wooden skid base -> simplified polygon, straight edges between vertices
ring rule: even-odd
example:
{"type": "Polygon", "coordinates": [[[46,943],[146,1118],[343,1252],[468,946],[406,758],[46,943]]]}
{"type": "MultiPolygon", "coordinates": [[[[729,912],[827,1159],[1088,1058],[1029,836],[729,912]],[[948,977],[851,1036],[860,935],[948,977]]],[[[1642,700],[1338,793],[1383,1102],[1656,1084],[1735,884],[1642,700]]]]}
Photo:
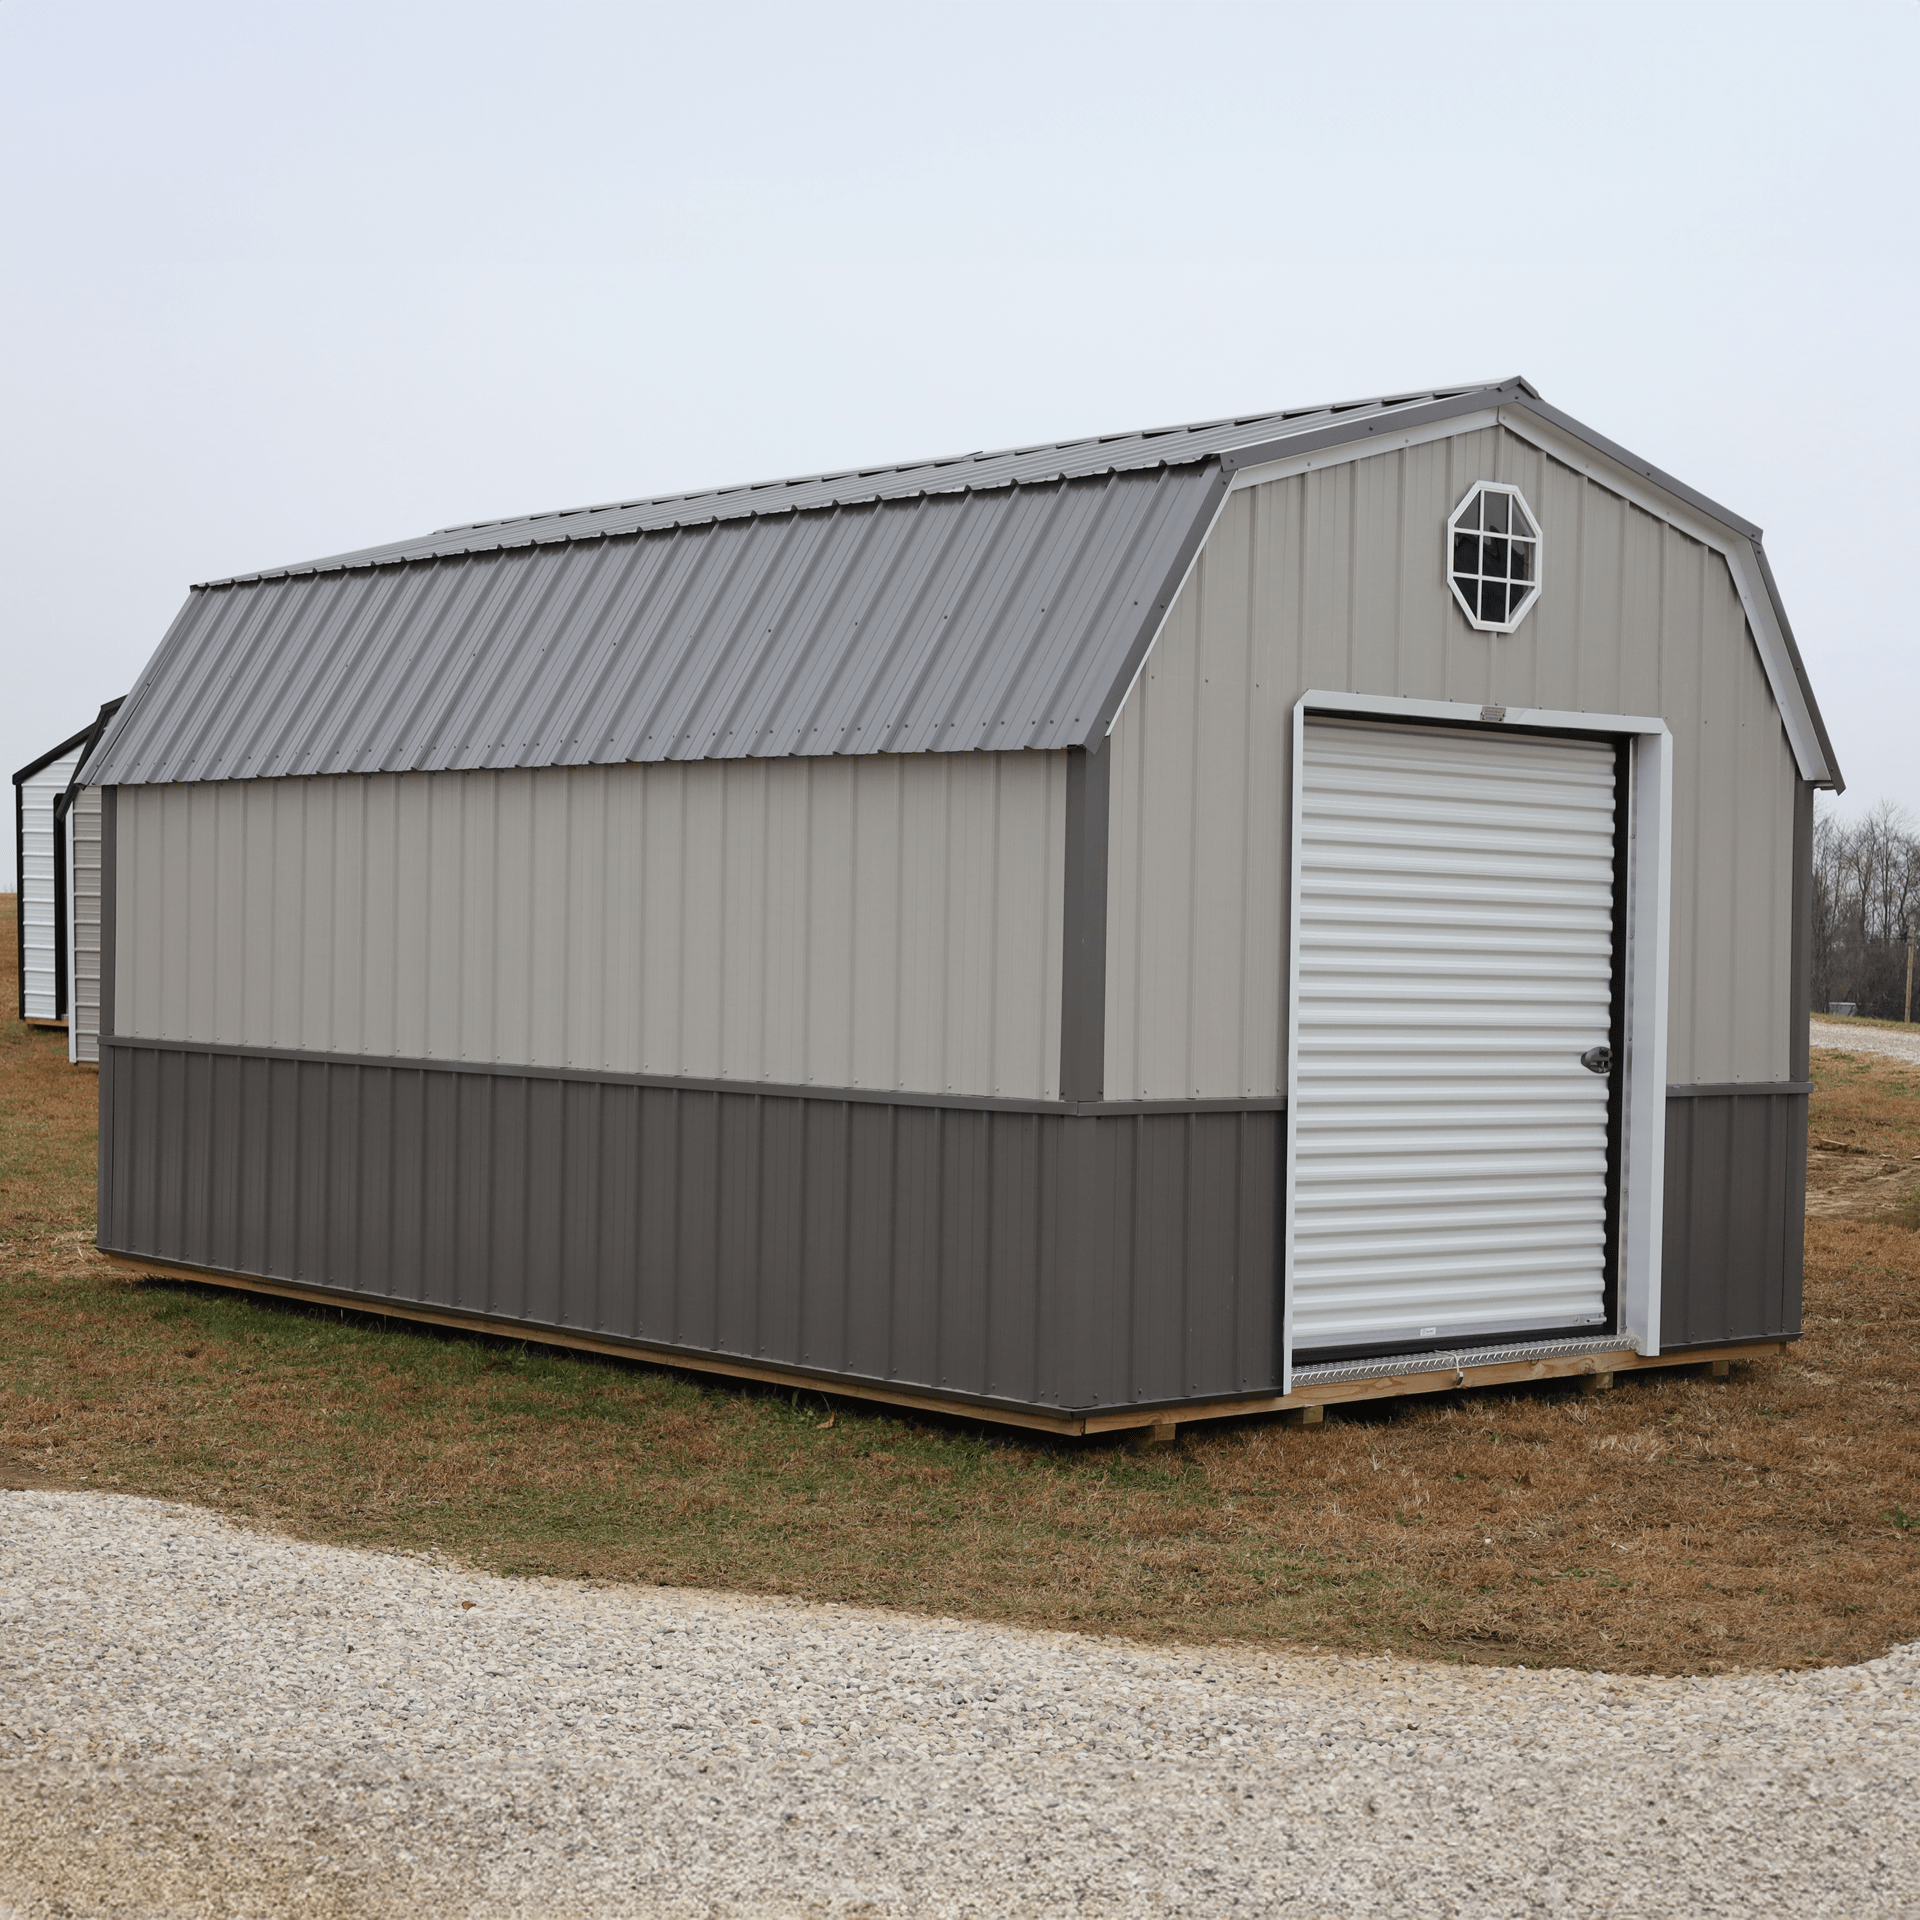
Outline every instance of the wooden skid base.
{"type": "Polygon", "coordinates": [[[1646,1358],[1630,1350],[1425,1370],[1360,1379],[1302,1384],[1292,1393],[1148,1408],[1113,1408],[1083,1415],[1054,1415],[726,1357],[692,1354],[676,1349],[359,1294],[175,1264],[102,1249],[111,1265],[131,1273],[189,1281],[544,1345],[559,1346],[678,1369],[744,1379],[954,1417],[972,1418],[1069,1437],[1148,1429],[1154,1441],[1170,1441],[1177,1425],[1260,1414],[1291,1414],[1295,1423],[1317,1424],[1324,1406],[1572,1377],[1593,1378],[1594,1385],[1632,1371],[1710,1363],[1720,1377],[1730,1363],[1784,1354],[1790,1342],[1778,1339],[1646,1358]]]}

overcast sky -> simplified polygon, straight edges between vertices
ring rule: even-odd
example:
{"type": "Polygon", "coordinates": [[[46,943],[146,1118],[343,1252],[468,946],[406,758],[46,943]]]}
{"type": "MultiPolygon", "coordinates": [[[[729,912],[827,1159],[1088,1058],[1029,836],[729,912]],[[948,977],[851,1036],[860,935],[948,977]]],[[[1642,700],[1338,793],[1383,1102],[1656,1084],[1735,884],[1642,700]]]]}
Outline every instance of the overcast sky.
{"type": "Polygon", "coordinates": [[[1920,651],[1905,573],[1916,517],[1915,86],[1920,10],[1913,5],[1138,5],[638,6],[563,0],[380,0],[380,5],[0,0],[0,766],[11,772],[126,690],[195,580],[383,541],[479,517],[1522,373],[1559,406],[1760,524],[1849,783],[1845,810],[1893,797],[1920,813],[1920,651]]]}

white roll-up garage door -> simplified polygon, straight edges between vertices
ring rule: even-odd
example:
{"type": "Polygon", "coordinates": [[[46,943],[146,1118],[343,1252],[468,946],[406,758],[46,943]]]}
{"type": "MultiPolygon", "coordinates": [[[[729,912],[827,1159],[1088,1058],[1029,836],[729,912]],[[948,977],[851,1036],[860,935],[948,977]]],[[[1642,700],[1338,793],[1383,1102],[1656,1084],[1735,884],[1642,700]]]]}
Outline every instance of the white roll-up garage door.
{"type": "Polygon", "coordinates": [[[1610,1040],[1615,888],[1615,752],[1606,742],[1310,719],[1305,724],[1295,833],[1296,909],[1289,1247],[1293,1351],[1433,1344],[1500,1333],[1605,1325],[1609,1083],[1580,1057],[1610,1040]]]}

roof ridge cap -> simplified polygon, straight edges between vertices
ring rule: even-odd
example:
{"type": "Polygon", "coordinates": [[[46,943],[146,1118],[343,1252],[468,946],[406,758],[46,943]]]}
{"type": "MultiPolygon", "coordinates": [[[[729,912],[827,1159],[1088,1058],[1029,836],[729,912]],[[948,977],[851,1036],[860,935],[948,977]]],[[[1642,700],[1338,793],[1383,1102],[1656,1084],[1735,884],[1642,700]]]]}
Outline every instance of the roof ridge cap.
{"type": "Polygon", "coordinates": [[[826,497],[797,507],[770,500],[761,511],[772,514],[868,503],[878,498],[969,492],[968,469],[1047,454],[1059,455],[1061,471],[1025,476],[1011,473],[994,477],[991,489],[1047,484],[1070,476],[1063,469],[1089,461],[1088,474],[1191,465],[1287,437],[1287,425],[1369,408],[1392,408],[1517,388],[1538,399],[1537,391],[1519,375],[1498,380],[1393,390],[1385,394],[1099,434],[1089,434],[888,464],[860,465],[780,479],[738,483],[448,524],[419,536],[296,563],[250,569],[193,583],[192,590],[409,564],[414,560],[461,557],[459,552],[436,554],[419,551],[435,543],[476,537],[464,553],[506,551],[518,546],[567,543],[577,538],[611,538],[596,522],[617,514],[707,509],[676,524],[695,525],[757,515],[750,506],[737,513],[726,510],[736,502],[848,481],[868,482],[851,498],[826,497]],[[1175,436],[1217,435],[1229,427],[1246,429],[1245,441],[1186,451],[1175,436]],[[1099,465],[1099,451],[1131,442],[1138,457],[1099,465]],[[928,485],[936,473],[944,484],[928,485]]]}

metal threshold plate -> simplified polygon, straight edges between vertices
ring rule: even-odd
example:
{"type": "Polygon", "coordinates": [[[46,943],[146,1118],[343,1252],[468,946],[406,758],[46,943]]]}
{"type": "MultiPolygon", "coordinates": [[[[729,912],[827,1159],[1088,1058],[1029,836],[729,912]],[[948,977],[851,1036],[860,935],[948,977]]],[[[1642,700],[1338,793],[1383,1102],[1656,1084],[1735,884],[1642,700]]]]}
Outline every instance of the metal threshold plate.
{"type": "Polygon", "coordinates": [[[1296,1388],[1302,1385],[1485,1366],[1539,1358],[1575,1357],[1590,1353],[1636,1351],[1632,1336],[1616,1333],[1604,1337],[1505,1344],[1488,1344],[1456,1349],[1424,1351],[1294,1367],[1292,1379],[1296,1388]]]}

